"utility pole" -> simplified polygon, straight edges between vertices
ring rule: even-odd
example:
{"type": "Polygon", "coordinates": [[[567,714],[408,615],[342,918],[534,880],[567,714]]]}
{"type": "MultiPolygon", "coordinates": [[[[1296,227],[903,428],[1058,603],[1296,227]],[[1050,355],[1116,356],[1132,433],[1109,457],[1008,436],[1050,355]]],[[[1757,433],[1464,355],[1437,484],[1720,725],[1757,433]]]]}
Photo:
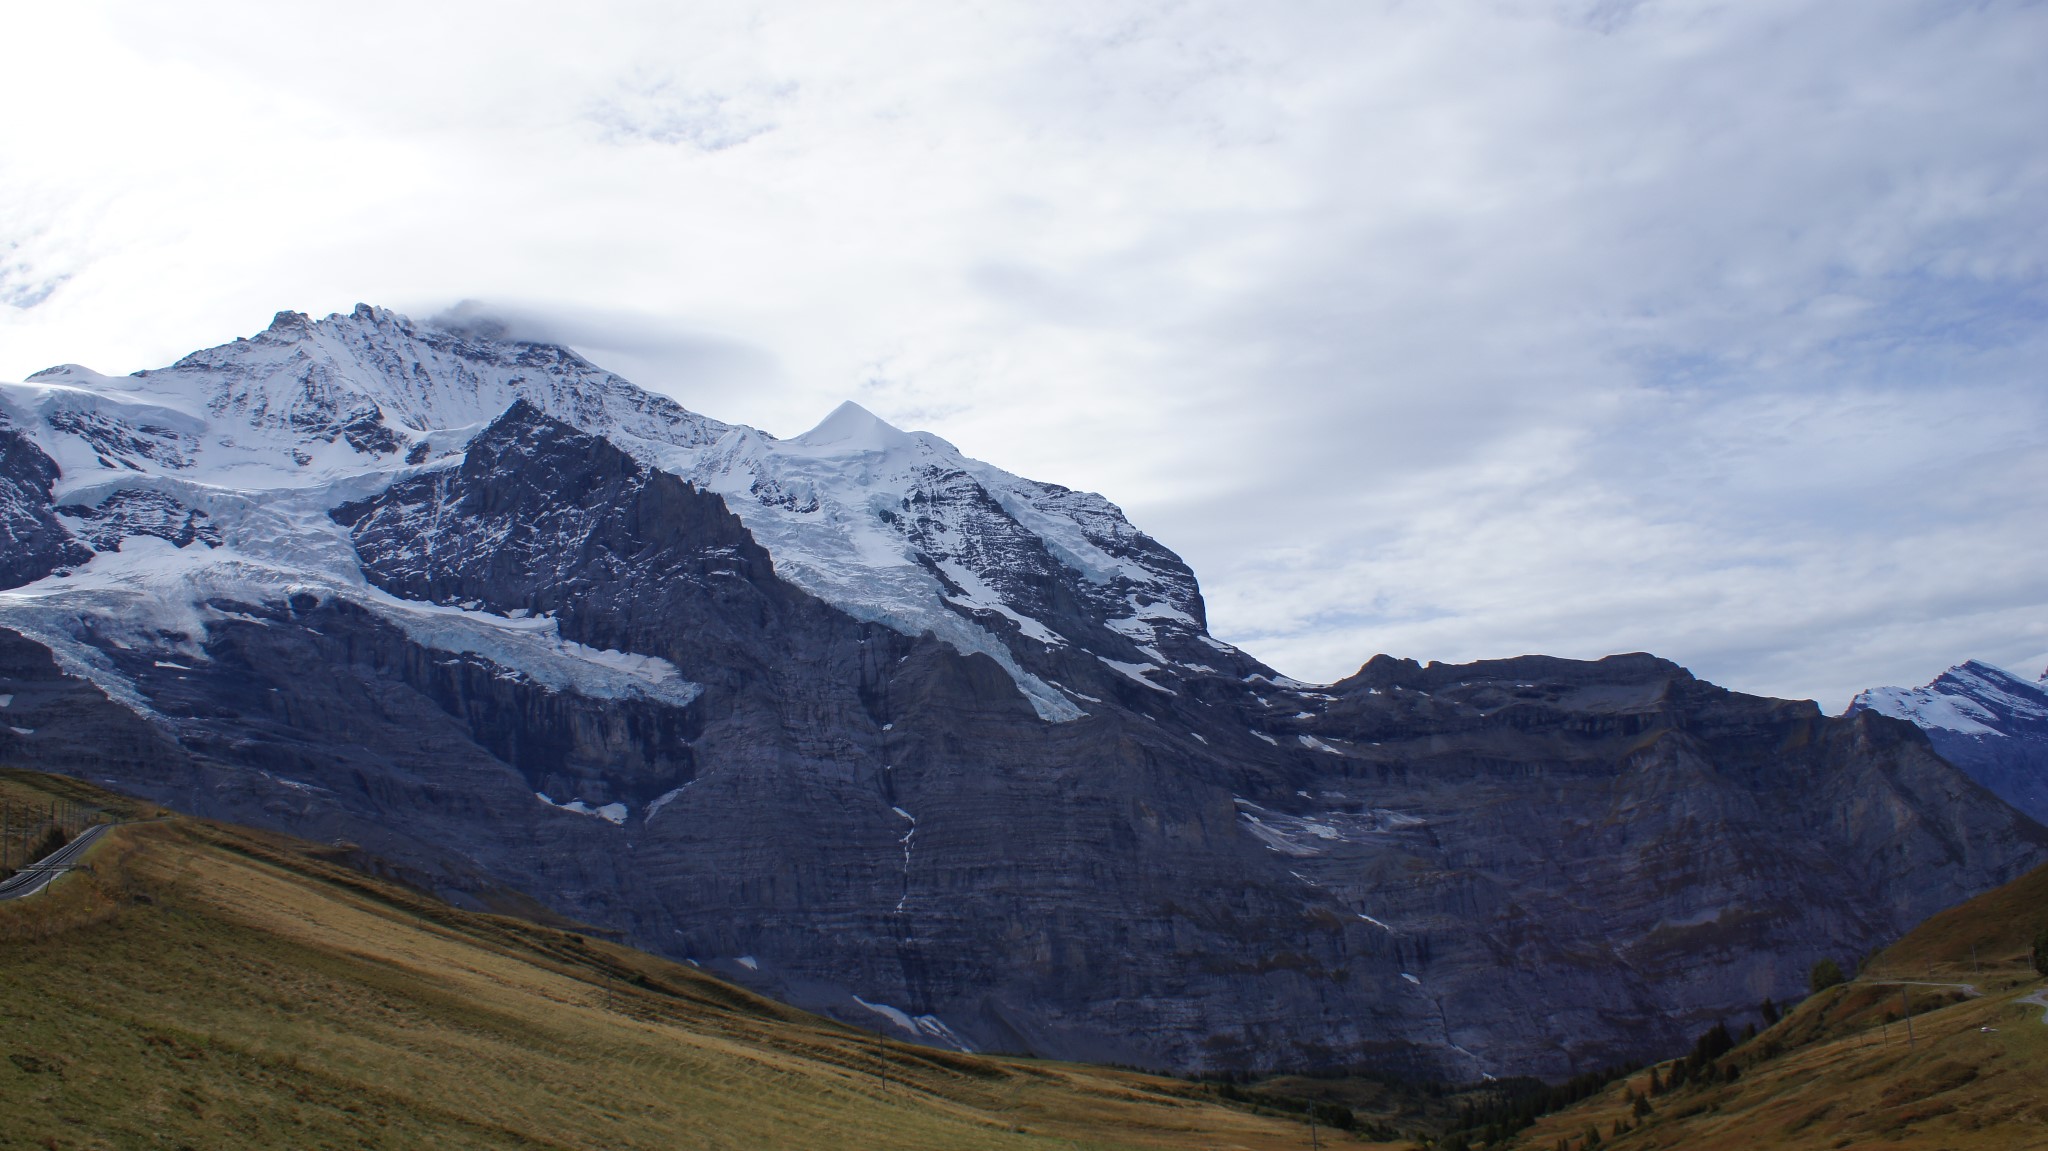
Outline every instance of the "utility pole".
{"type": "Polygon", "coordinates": [[[1905,1021],[1909,1043],[1909,1049],[1914,1046],[1914,1040],[1906,991],[1902,989],[1901,993],[1901,1012],[1905,1021]]]}
{"type": "Polygon", "coordinates": [[[1312,1146],[1316,1151],[1320,1151],[1320,1144],[1315,1109],[1315,1105],[1311,1102],[1309,1113],[1309,1123],[1311,1130],[1312,1146]]]}

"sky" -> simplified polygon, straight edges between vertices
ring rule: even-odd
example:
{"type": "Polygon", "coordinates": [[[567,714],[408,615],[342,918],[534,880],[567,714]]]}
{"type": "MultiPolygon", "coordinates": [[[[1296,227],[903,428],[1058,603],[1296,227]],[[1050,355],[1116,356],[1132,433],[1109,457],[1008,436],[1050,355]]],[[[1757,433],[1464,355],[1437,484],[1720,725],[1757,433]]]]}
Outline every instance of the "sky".
{"type": "Polygon", "coordinates": [[[365,300],[424,318],[460,304],[522,318],[615,370],[715,418],[796,435],[847,398],[1016,473],[1104,493],[1200,574],[1214,631],[1296,678],[1329,682],[1379,651],[1426,660],[1654,651],[1730,688],[1842,705],[1862,687],[1921,683],[1968,657],[2038,675],[2048,663],[2048,48],[2048,5],[2002,2],[1591,0],[986,3],[100,3],[0,4],[9,110],[0,114],[0,379],[67,361],[124,373],[262,329],[280,308],[322,315],[365,300]]]}

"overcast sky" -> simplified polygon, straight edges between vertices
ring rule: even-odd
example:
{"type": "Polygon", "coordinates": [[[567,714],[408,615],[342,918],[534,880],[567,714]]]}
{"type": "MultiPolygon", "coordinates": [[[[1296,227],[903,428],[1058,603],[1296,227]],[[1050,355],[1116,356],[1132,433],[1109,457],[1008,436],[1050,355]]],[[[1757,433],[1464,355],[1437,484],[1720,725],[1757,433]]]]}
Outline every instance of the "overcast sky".
{"type": "Polygon", "coordinates": [[[368,300],[425,317],[467,298],[538,319],[594,359],[714,417],[794,435],[847,398],[1022,475],[1103,492],[1198,570],[1216,631],[1298,678],[1329,681],[1378,651],[1427,659],[1654,650],[1734,688],[1842,704],[1864,686],[1920,682],[1969,656],[2040,674],[2048,652],[2048,6],[2020,3],[1589,2],[508,4],[67,3],[0,7],[8,110],[0,115],[0,379],[68,360],[124,373],[262,328],[283,307],[320,315],[368,300]]]}

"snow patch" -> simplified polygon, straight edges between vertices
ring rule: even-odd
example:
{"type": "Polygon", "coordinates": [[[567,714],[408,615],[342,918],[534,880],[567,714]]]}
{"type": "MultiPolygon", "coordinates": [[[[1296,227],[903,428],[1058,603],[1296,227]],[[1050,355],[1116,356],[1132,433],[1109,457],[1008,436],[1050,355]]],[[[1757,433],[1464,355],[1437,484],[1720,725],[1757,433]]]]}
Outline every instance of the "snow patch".
{"type": "Polygon", "coordinates": [[[1293,857],[1317,856],[1343,843],[1359,844],[1383,842],[1380,837],[1427,823],[1424,819],[1383,809],[1362,812],[1328,811],[1309,816],[1292,815],[1271,810],[1242,797],[1233,797],[1246,830],[1274,850],[1293,857]]]}
{"type": "Polygon", "coordinates": [[[871,1003],[854,994],[853,1001],[863,1008],[885,1018],[912,1037],[921,1041],[937,1041],[965,1053],[973,1053],[974,1049],[958,1036],[952,1029],[936,1016],[928,1014],[913,1017],[907,1012],[888,1004],[871,1003]]]}
{"type": "Polygon", "coordinates": [[[1049,647],[1066,647],[1067,640],[1039,621],[1013,609],[975,573],[956,561],[948,560],[935,565],[963,591],[960,595],[943,595],[944,601],[974,611],[989,611],[1005,617],[1017,625],[1022,634],[1049,647]]]}
{"type": "Polygon", "coordinates": [[[371,606],[424,647],[478,656],[521,673],[550,690],[606,699],[643,699],[676,707],[686,707],[701,695],[704,687],[685,679],[671,662],[658,657],[590,647],[561,637],[554,617],[513,618],[489,612],[401,599],[371,588],[365,590],[371,606]]]}
{"type": "Polygon", "coordinates": [[[1151,663],[1128,663],[1097,656],[1099,661],[1133,681],[1149,689],[1169,695],[1177,695],[1173,690],[1152,682],[1144,677],[1144,672],[1158,672],[1163,670],[1151,663]]]}
{"type": "Polygon", "coordinates": [[[693,779],[676,788],[672,789],[655,799],[648,807],[644,822],[651,823],[657,814],[666,806],[684,794],[697,780],[693,779]]]}
{"type": "Polygon", "coordinates": [[[628,817],[629,811],[626,804],[615,802],[593,807],[578,798],[564,803],[558,803],[545,794],[536,792],[536,797],[544,803],[561,810],[597,817],[618,826],[622,826],[628,817]]]}

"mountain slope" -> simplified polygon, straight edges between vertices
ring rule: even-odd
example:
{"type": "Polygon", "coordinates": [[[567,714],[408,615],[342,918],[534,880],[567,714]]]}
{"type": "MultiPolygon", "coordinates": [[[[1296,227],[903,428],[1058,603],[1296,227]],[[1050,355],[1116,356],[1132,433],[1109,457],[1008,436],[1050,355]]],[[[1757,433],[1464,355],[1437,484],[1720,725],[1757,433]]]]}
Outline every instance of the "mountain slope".
{"type": "Polygon", "coordinates": [[[65,1146],[678,1147],[1021,1148],[1308,1147],[1306,1127],[1207,1103],[1184,1083],[1101,1069],[986,1059],[894,1043],[785,1008],[692,970],[566,929],[462,912],[339,866],[335,849],[184,819],[121,826],[92,855],[93,872],[68,875],[48,894],[0,908],[0,1011],[10,1020],[0,1050],[0,1148],[65,1146]]]}
{"type": "Polygon", "coordinates": [[[1653,1097],[1650,1115],[1635,1114],[1625,1092],[1648,1093],[1648,1074],[1630,1076],[1596,1098],[1543,1119],[1513,1142],[1515,1147],[1584,1149],[1586,1129],[1597,1126],[1606,1146],[1621,1151],[1654,1148],[1837,1148],[1859,1146],[1999,1151],[2048,1146],[2048,1107],[2039,1087],[2048,1070],[2048,1017],[2029,951],[2033,936],[2048,926],[2048,868],[2044,868],[1935,916],[1868,961],[1857,980],[1813,996],[1715,1065],[1736,1067],[1740,1078],[1681,1088],[1653,1097]],[[1615,1123],[1635,1128],[1617,1137],[1615,1123]]]}
{"type": "Polygon", "coordinates": [[[1876,688],[1857,695],[1848,711],[1872,711],[1912,722],[1924,730],[1936,750],[1982,785],[2038,821],[2048,822],[2048,682],[2031,680],[1974,659],[1950,669],[1923,688],[1876,688]]]}
{"type": "Polygon", "coordinates": [[[1669,1049],[1707,1020],[1797,986],[1816,956],[1861,951],[2048,856],[2048,835],[1937,758],[1911,725],[1724,692],[1648,655],[1579,662],[1530,657],[1453,667],[1379,658],[1328,688],[1292,682],[1207,634],[1194,574],[1102,498],[1014,477],[848,406],[790,441],[695,416],[553,347],[505,343],[365,308],[314,323],[286,312],[264,333],[125,380],[65,367],[0,391],[21,440],[13,520],[71,550],[0,596],[0,756],[119,784],[207,815],[358,844],[415,883],[472,908],[524,897],[807,1008],[936,1044],[1185,1069],[1372,1067],[1447,1079],[1526,1073],[1560,1076],[1669,1049]]]}

